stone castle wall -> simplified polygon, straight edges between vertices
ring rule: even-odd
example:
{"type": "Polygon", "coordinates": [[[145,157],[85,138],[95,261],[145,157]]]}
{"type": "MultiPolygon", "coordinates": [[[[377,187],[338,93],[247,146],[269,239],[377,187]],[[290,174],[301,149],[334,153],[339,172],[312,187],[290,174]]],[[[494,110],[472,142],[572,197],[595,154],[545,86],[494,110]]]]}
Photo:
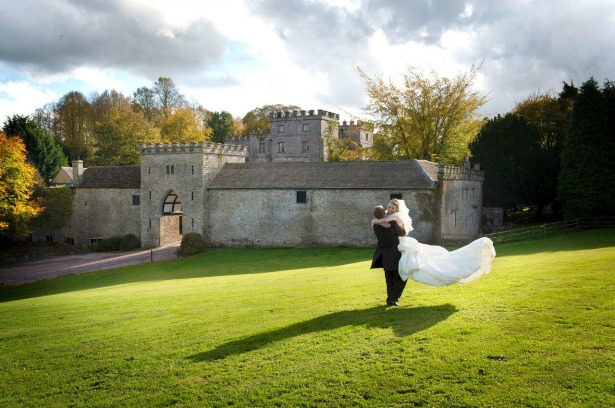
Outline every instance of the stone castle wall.
{"type": "Polygon", "coordinates": [[[441,206],[442,216],[441,235],[443,243],[466,242],[481,235],[482,185],[484,177],[483,172],[465,167],[442,166],[439,173],[442,195],[441,206]]]}
{"type": "Polygon", "coordinates": [[[73,212],[69,220],[62,230],[61,235],[66,238],[73,239],[75,245],[92,245],[94,240],[98,240],[130,234],[140,237],[141,231],[140,205],[133,203],[133,196],[140,196],[140,189],[117,189],[77,188],[73,205],[73,212]]]}
{"type": "MultiPolygon", "coordinates": [[[[210,245],[235,246],[240,247],[260,246],[269,247],[273,246],[308,247],[351,246],[368,247],[375,245],[376,241],[371,225],[374,206],[378,204],[386,205],[392,192],[387,190],[337,190],[331,189],[307,190],[307,203],[297,203],[297,190],[253,190],[249,189],[233,190],[211,189],[209,193],[207,207],[214,209],[209,216],[206,240],[210,245]]],[[[409,206],[415,229],[410,235],[421,241],[431,241],[438,216],[429,209],[419,208],[426,202],[433,202],[435,193],[431,191],[394,191],[401,194],[409,206]]]]}
{"type": "Polygon", "coordinates": [[[184,233],[192,231],[204,235],[206,222],[204,203],[207,184],[212,180],[225,163],[243,163],[245,159],[245,147],[202,142],[202,143],[150,144],[140,146],[141,158],[141,210],[140,214],[142,246],[147,247],[155,247],[169,242],[169,235],[181,240],[179,220],[168,216],[161,222],[163,211],[163,205],[169,193],[176,192],[183,208],[181,231],[184,233]]]}

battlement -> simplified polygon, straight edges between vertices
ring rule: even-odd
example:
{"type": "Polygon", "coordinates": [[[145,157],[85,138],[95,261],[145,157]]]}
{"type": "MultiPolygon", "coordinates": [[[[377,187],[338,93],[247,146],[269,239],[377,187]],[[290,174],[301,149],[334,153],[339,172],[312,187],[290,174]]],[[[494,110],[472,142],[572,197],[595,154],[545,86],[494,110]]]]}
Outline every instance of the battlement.
{"type": "Polygon", "coordinates": [[[459,167],[453,166],[441,165],[439,170],[441,179],[452,180],[452,179],[463,180],[484,181],[484,172],[480,171],[478,166],[473,169],[466,167],[459,167]]]}
{"type": "Polygon", "coordinates": [[[251,138],[243,136],[239,136],[241,137],[225,137],[224,142],[225,145],[240,145],[248,147],[250,139],[251,138]]]}
{"type": "Polygon", "coordinates": [[[283,120],[294,118],[298,118],[313,119],[322,118],[331,119],[339,121],[339,114],[319,109],[318,111],[313,110],[309,110],[291,111],[282,111],[270,112],[269,116],[272,122],[274,121],[283,120]]]}
{"type": "Polygon", "coordinates": [[[172,153],[189,153],[212,154],[222,154],[236,156],[245,156],[246,152],[246,146],[240,145],[232,145],[209,142],[185,142],[181,143],[170,143],[140,144],[139,147],[139,151],[141,155],[151,154],[172,153]]]}

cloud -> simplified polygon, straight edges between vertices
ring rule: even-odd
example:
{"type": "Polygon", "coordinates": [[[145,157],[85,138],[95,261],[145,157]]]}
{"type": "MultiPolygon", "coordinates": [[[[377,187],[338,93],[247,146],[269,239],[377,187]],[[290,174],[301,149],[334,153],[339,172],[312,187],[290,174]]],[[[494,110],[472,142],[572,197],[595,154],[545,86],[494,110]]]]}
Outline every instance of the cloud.
{"type": "Polygon", "coordinates": [[[19,0],[0,0],[0,84],[5,83],[2,106],[11,106],[6,100],[17,100],[21,96],[7,93],[17,89],[7,84],[25,81],[42,95],[59,94],[56,98],[71,90],[87,93],[112,88],[128,94],[142,86],[151,86],[161,75],[172,78],[182,93],[211,110],[226,110],[239,117],[255,107],[277,103],[294,104],[310,109],[321,109],[358,114],[366,103],[365,87],[355,68],[360,67],[370,75],[381,73],[392,79],[400,78],[409,65],[444,76],[453,76],[485,61],[475,83],[476,89],[488,94],[491,100],[485,110],[488,114],[507,113],[518,102],[539,91],[560,91],[563,81],[573,81],[577,86],[593,76],[600,82],[607,78],[613,79],[615,54],[615,0],[584,2],[565,0],[550,2],[535,0],[469,0],[462,2],[451,0],[231,0],[216,2],[185,0],[19,0]]]}
{"type": "MultiPolygon", "coordinates": [[[[46,104],[53,101],[56,95],[52,91],[46,90],[42,90],[25,81],[20,81],[16,82],[12,82],[0,83],[0,112],[5,112],[8,117],[16,114],[23,115],[27,115],[34,112],[37,108],[41,108],[46,104]]],[[[5,121],[5,116],[0,117],[0,126],[5,121]]]]}
{"type": "Polygon", "coordinates": [[[214,64],[222,58],[227,41],[209,20],[198,19],[183,27],[172,26],[165,21],[162,14],[153,8],[131,6],[132,3],[115,0],[103,1],[85,0],[55,0],[51,2],[42,2],[34,0],[20,0],[19,7],[3,7],[1,11],[3,18],[3,32],[11,35],[0,35],[0,54],[4,63],[27,72],[32,76],[64,72],[80,67],[113,68],[125,70],[130,73],[149,77],[189,75],[214,64]]]}

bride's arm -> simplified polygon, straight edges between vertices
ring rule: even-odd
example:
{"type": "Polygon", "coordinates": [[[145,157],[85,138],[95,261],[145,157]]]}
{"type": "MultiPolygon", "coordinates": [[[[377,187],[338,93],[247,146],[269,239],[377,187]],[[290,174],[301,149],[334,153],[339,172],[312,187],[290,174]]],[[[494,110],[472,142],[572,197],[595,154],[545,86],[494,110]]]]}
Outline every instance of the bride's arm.
{"type": "Polygon", "coordinates": [[[397,221],[398,225],[399,224],[399,220],[398,216],[390,215],[380,219],[373,219],[372,222],[372,227],[375,225],[381,225],[385,227],[390,227],[390,222],[393,221],[397,221]]]}

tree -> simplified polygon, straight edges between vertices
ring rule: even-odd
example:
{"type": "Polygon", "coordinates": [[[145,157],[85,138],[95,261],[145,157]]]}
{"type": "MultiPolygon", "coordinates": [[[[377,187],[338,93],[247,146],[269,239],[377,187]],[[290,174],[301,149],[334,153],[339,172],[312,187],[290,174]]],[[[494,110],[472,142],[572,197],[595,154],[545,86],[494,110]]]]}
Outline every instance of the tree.
{"type": "Polygon", "coordinates": [[[0,238],[17,239],[24,236],[28,233],[28,227],[30,220],[38,215],[42,210],[41,203],[30,199],[36,183],[34,177],[36,170],[26,162],[25,147],[21,139],[17,137],[8,137],[0,131],[0,238]]]}
{"type": "Polygon", "coordinates": [[[560,170],[560,156],[563,150],[570,119],[573,102],[570,98],[564,97],[557,98],[548,94],[536,94],[519,103],[513,110],[512,114],[522,117],[530,127],[534,128],[537,140],[528,140],[534,153],[531,157],[525,157],[524,166],[529,168],[525,182],[524,201],[535,209],[535,217],[541,217],[545,206],[551,205],[557,217],[560,205],[556,202],[557,192],[557,180],[560,170]]]}
{"type": "Polygon", "coordinates": [[[92,127],[93,129],[92,116],[92,107],[88,100],[79,92],[72,92],[68,93],[61,98],[55,108],[53,128],[53,135],[55,140],[64,146],[69,153],[71,160],[81,159],[85,159],[93,152],[92,127]]]}
{"type": "Polygon", "coordinates": [[[153,92],[157,106],[163,113],[163,117],[169,115],[186,104],[185,97],[180,93],[172,79],[165,77],[160,77],[154,85],[153,92]]]}
{"type": "Polygon", "coordinates": [[[222,111],[220,112],[214,112],[207,122],[208,126],[212,129],[213,133],[212,136],[212,140],[217,143],[223,143],[225,138],[232,136],[232,133],[234,125],[234,121],[232,115],[228,112],[222,111]]]}
{"type": "Polygon", "coordinates": [[[565,217],[569,219],[581,217],[613,215],[615,206],[614,191],[615,191],[614,172],[615,142],[612,129],[608,129],[609,123],[613,125],[613,110],[611,88],[608,82],[602,92],[599,88],[597,83],[592,77],[581,86],[575,101],[566,142],[561,158],[561,170],[559,178],[558,195],[562,203],[565,217]]]}
{"type": "Polygon", "coordinates": [[[159,106],[156,104],[154,91],[146,87],[142,87],[137,89],[133,94],[133,103],[132,101],[134,111],[142,113],[145,118],[150,124],[155,125],[158,123],[160,112],[159,106]]]}
{"type": "Polygon", "coordinates": [[[56,174],[61,166],[65,166],[69,163],[60,145],[57,144],[51,135],[40,127],[35,120],[27,116],[14,115],[8,118],[4,123],[3,130],[7,136],[17,136],[21,138],[26,148],[28,162],[34,166],[47,185],[56,174]]]}
{"type": "Polygon", "coordinates": [[[377,126],[380,143],[387,144],[396,159],[416,159],[435,160],[442,163],[461,164],[469,152],[468,145],[478,132],[483,122],[479,117],[478,110],[487,100],[485,96],[470,89],[481,67],[472,67],[469,72],[460,74],[453,79],[437,76],[434,72],[429,78],[416,68],[409,67],[407,74],[403,75],[403,86],[399,87],[390,80],[386,82],[381,75],[369,76],[359,68],[359,73],[364,80],[370,101],[364,110],[372,117],[372,122],[377,126]]]}
{"type": "Polygon", "coordinates": [[[132,109],[130,100],[118,92],[107,93],[106,91],[92,103],[98,110],[97,120],[94,129],[94,133],[96,141],[96,150],[91,161],[93,165],[134,165],[140,162],[138,147],[139,143],[147,143],[158,142],[160,138],[158,129],[154,127],[146,120],[141,112],[136,112],[132,109]]]}
{"type": "Polygon", "coordinates": [[[165,142],[196,142],[208,140],[211,136],[211,132],[208,128],[204,128],[200,123],[198,113],[190,108],[180,108],[175,110],[160,127],[161,139],[165,142]]]}
{"type": "Polygon", "coordinates": [[[253,133],[258,137],[262,138],[271,131],[271,126],[270,113],[281,111],[298,111],[302,109],[294,105],[288,105],[277,104],[273,105],[266,105],[252,110],[245,115],[242,119],[243,127],[243,131],[242,135],[246,137],[253,133]]]}
{"type": "Polygon", "coordinates": [[[501,207],[507,210],[518,206],[527,205],[531,202],[528,183],[534,170],[534,166],[538,159],[539,151],[537,147],[539,138],[538,132],[528,124],[526,120],[518,115],[509,113],[504,116],[498,116],[487,121],[475,139],[470,145],[472,161],[480,164],[485,173],[483,202],[485,206],[501,207]]]}

